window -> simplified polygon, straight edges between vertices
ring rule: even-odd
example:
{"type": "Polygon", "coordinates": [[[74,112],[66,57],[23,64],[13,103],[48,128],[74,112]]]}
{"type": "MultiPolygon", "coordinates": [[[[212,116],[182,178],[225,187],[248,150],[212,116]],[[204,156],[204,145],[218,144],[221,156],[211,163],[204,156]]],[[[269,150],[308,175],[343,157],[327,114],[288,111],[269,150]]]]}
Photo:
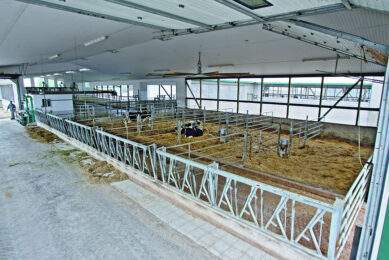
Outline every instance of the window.
{"type": "MultiPolygon", "coordinates": [[[[272,115],[276,117],[306,120],[307,115],[309,120],[316,120],[331,109],[324,119],[325,122],[367,126],[376,126],[378,118],[383,86],[384,77],[364,76],[364,80],[356,84],[359,78],[354,76],[342,77],[294,77],[286,75],[277,78],[264,76],[260,77],[244,78],[223,78],[187,79],[186,83],[190,86],[201,107],[210,110],[228,111],[253,114],[272,115]],[[239,83],[239,94],[238,91],[238,81],[239,83]],[[333,107],[336,102],[337,106],[333,107]]],[[[192,108],[197,106],[192,94],[187,89],[187,106],[192,108]]]]}
{"type": "Polygon", "coordinates": [[[64,82],[63,80],[57,80],[57,86],[60,87],[65,87],[64,82]]]}
{"type": "Polygon", "coordinates": [[[44,86],[43,82],[44,84],[44,78],[42,77],[34,77],[34,87],[42,87],[44,86]]]}
{"type": "Polygon", "coordinates": [[[53,79],[48,79],[48,87],[55,87],[55,80],[53,79]]]}
{"type": "Polygon", "coordinates": [[[261,78],[242,78],[241,80],[240,78],[240,83],[239,100],[244,101],[260,101],[261,80],[261,78]]]}
{"type": "Polygon", "coordinates": [[[23,83],[24,87],[31,87],[32,86],[31,82],[31,78],[23,78],[23,83]]]}
{"type": "Polygon", "coordinates": [[[220,91],[219,96],[220,99],[233,100],[237,100],[237,94],[238,86],[237,88],[238,83],[238,79],[222,79],[220,80],[219,93],[220,91]]]}
{"type": "Polygon", "coordinates": [[[175,99],[176,95],[176,86],[172,84],[160,84],[158,85],[147,85],[147,99],[150,100],[154,100],[155,98],[159,98],[162,100],[164,100],[175,99]]]}
{"type": "Polygon", "coordinates": [[[217,80],[215,79],[206,79],[202,80],[202,98],[207,98],[216,99],[217,97],[217,80]]]}

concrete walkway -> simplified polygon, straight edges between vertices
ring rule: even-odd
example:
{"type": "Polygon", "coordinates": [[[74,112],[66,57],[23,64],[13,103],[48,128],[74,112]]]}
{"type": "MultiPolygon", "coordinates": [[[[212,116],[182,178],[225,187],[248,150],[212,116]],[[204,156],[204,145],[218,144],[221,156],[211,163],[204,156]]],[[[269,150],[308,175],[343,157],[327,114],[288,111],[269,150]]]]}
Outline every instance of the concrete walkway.
{"type": "Polygon", "coordinates": [[[172,228],[109,185],[90,185],[85,182],[80,170],[62,161],[57,157],[46,156],[54,146],[35,142],[26,135],[24,128],[14,121],[5,119],[0,121],[0,145],[1,149],[0,172],[0,259],[216,259],[215,255],[172,228]]]}

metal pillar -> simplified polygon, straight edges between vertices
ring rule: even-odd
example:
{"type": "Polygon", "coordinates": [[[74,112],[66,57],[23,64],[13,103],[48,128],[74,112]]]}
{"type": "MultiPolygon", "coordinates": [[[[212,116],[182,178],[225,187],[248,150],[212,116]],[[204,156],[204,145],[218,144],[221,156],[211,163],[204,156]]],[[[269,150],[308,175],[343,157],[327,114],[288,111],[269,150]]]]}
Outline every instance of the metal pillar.
{"type": "Polygon", "coordinates": [[[287,105],[287,109],[286,118],[289,118],[289,112],[290,102],[290,98],[291,82],[291,77],[289,77],[288,90],[287,105]]]}
{"type": "Polygon", "coordinates": [[[261,81],[261,86],[260,101],[260,115],[262,115],[262,111],[264,110],[262,110],[263,100],[263,91],[264,83],[264,79],[262,76],[261,81]]]}
{"type": "Polygon", "coordinates": [[[318,119],[320,119],[321,115],[322,102],[323,92],[324,81],[324,77],[322,77],[321,84],[320,95],[319,104],[318,119]]]}
{"type": "Polygon", "coordinates": [[[360,113],[361,103],[362,95],[363,91],[364,77],[362,77],[361,82],[359,95],[358,102],[358,108],[357,112],[356,121],[355,125],[358,126],[359,124],[360,113]]]}
{"type": "Polygon", "coordinates": [[[389,150],[389,125],[388,121],[389,115],[389,65],[386,70],[385,83],[383,88],[383,92],[378,124],[373,161],[373,168],[370,185],[370,190],[368,196],[366,216],[362,231],[360,243],[358,251],[357,259],[375,259],[377,255],[381,238],[382,231],[388,200],[388,186],[389,184],[387,176],[389,168],[388,164],[389,150]]]}

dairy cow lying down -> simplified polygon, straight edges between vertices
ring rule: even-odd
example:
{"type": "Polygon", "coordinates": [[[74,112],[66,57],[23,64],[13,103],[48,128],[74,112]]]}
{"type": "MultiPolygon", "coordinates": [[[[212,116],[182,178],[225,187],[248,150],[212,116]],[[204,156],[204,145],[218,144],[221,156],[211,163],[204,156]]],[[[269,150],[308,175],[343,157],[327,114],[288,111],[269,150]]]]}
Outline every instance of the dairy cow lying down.
{"type": "MultiPolygon", "coordinates": [[[[202,123],[198,120],[196,121],[190,122],[183,125],[181,130],[181,134],[183,134],[187,137],[191,138],[194,137],[198,137],[203,135],[203,130],[198,128],[201,124],[202,123]]],[[[176,131],[177,131],[177,126],[173,129],[176,131]]]]}

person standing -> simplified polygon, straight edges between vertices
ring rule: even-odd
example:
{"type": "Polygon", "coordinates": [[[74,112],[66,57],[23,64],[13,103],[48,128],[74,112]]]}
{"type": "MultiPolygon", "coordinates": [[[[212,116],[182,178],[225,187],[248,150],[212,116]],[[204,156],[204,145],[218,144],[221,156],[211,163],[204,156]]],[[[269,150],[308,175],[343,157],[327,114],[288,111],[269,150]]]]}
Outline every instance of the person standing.
{"type": "Polygon", "coordinates": [[[16,107],[11,100],[10,103],[7,108],[7,112],[9,109],[11,113],[11,120],[14,120],[15,118],[16,107]]]}

